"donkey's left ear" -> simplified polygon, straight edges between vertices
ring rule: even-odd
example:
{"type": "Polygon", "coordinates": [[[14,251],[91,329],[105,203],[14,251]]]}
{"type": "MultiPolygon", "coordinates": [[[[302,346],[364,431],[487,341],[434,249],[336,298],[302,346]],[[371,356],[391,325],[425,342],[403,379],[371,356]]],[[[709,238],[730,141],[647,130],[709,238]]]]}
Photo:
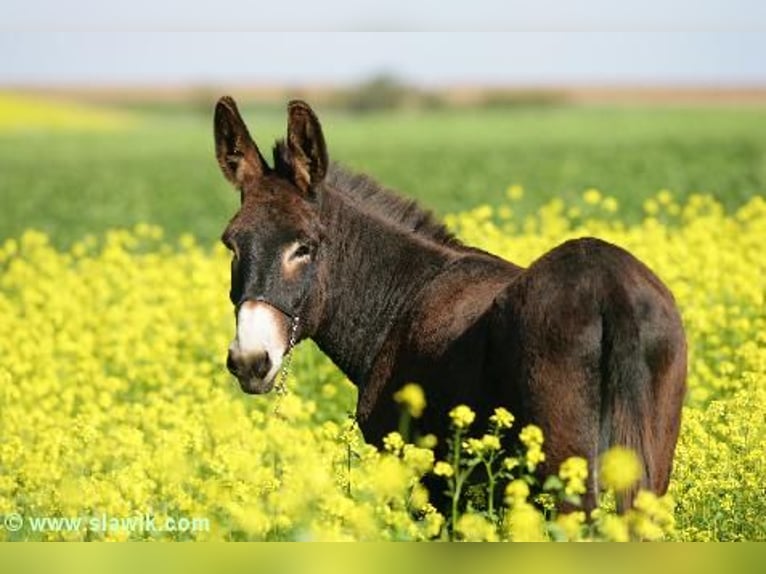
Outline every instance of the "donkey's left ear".
{"type": "Polygon", "coordinates": [[[328,156],[325,142],[321,126],[311,107],[303,101],[293,100],[288,105],[288,118],[287,141],[292,159],[292,166],[296,185],[307,194],[312,194],[316,186],[321,183],[327,173],[328,156]]]}

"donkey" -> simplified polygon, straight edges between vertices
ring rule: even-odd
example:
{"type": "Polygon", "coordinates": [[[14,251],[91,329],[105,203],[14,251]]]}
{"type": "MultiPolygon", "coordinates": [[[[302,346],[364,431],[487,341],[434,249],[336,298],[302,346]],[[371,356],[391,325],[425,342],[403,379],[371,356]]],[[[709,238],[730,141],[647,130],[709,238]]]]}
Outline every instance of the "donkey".
{"type": "MultiPolygon", "coordinates": [[[[330,163],[320,121],[306,102],[292,100],[287,106],[287,138],[274,144],[272,168],[264,159],[230,96],[218,101],[214,119],[215,149],[222,173],[240,192],[242,204],[221,237],[232,254],[230,299],[236,310],[236,334],[228,350],[227,365],[245,393],[269,393],[285,358],[296,342],[311,337],[358,388],[356,418],[366,441],[381,446],[384,435],[398,427],[399,411],[391,395],[408,381],[422,385],[429,403],[422,417],[414,421],[416,433],[448,437],[450,409],[462,403],[476,411],[478,424],[485,424],[496,406],[508,408],[521,424],[534,423],[543,429],[546,440],[546,460],[539,470],[542,475],[554,473],[568,456],[583,456],[593,470],[599,453],[616,444],[636,450],[643,463],[642,486],[662,495],[668,487],[686,383],[686,344],[680,316],[670,292],[646,266],[621,248],[592,237],[566,241],[525,268],[464,244],[413,201],[403,199],[370,179],[330,163]]],[[[594,508],[599,489],[597,472],[591,471],[583,504],[587,510],[594,508]]],[[[633,491],[620,500],[622,508],[631,505],[633,491]]]]}

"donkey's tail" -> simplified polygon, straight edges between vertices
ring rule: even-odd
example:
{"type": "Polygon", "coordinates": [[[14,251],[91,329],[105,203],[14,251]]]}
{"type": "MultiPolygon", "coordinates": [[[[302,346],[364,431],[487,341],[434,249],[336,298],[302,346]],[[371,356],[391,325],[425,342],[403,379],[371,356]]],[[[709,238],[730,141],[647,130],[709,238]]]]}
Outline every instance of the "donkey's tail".
{"type": "Polygon", "coordinates": [[[601,368],[601,407],[599,445],[599,452],[603,453],[611,447],[620,446],[631,449],[638,456],[643,469],[640,482],[627,490],[616,493],[618,511],[623,512],[631,507],[639,487],[652,484],[651,475],[653,464],[652,458],[650,421],[651,373],[643,356],[640,334],[640,327],[635,317],[624,306],[620,306],[621,311],[603,316],[601,368]]]}

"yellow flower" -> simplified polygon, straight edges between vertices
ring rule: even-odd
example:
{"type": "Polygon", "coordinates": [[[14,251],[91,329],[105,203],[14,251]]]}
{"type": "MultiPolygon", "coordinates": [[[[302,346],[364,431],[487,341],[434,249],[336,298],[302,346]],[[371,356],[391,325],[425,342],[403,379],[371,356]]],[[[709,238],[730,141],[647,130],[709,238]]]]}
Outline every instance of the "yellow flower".
{"type": "Polygon", "coordinates": [[[391,432],[384,437],[383,441],[385,450],[393,454],[398,454],[403,448],[405,444],[404,440],[398,432],[391,432]]]}
{"type": "Polygon", "coordinates": [[[460,405],[451,410],[449,414],[450,417],[454,426],[459,429],[464,429],[471,425],[471,424],[475,419],[475,414],[468,406],[460,405]]]}
{"type": "Polygon", "coordinates": [[[528,448],[537,446],[538,447],[542,445],[544,440],[543,433],[541,429],[537,426],[531,424],[524,427],[520,433],[519,436],[520,441],[528,448]]]}
{"type": "Polygon", "coordinates": [[[662,205],[666,206],[672,203],[673,199],[672,193],[668,189],[663,189],[658,192],[657,197],[657,201],[662,205]]]}
{"type": "Polygon", "coordinates": [[[573,512],[559,515],[556,519],[556,523],[562,531],[563,531],[568,541],[576,541],[581,539],[583,535],[583,529],[586,518],[585,512],[580,511],[573,512]]]}
{"type": "Polygon", "coordinates": [[[422,475],[431,470],[434,464],[434,454],[432,450],[418,447],[410,444],[403,446],[403,459],[406,465],[415,471],[418,475],[422,475]]]}
{"type": "Polygon", "coordinates": [[[672,497],[666,496],[659,498],[653,493],[641,489],[636,496],[633,507],[627,515],[627,521],[631,530],[636,538],[642,540],[662,540],[665,536],[673,534],[675,527],[675,518],[673,514],[674,504],[672,497]]]}
{"type": "Polygon", "coordinates": [[[526,464],[527,468],[530,472],[535,470],[536,466],[545,460],[545,455],[541,448],[544,440],[542,430],[535,425],[528,425],[522,429],[519,437],[521,442],[527,448],[525,456],[526,464]]]}
{"type": "Polygon", "coordinates": [[[583,195],[583,198],[586,203],[590,205],[596,205],[601,202],[602,196],[600,192],[596,189],[591,188],[585,191],[583,195]]]}
{"type": "Polygon", "coordinates": [[[521,503],[512,507],[506,514],[504,524],[507,534],[512,541],[521,542],[536,542],[545,540],[544,527],[544,518],[530,503],[521,503]]]}
{"type": "Polygon", "coordinates": [[[513,211],[510,207],[503,205],[505,206],[501,206],[498,210],[498,215],[501,219],[506,220],[510,220],[513,216],[513,211]]]}
{"type": "Polygon", "coordinates": [[[506,429],[511,428],[515,419],[513,415],[509,411],[502,407],[497,407],[494,411],[490,418],[490,422],[494,424],[501,429],[506,429]]]}
{"type": "Polygon", "coordinates": [[[499,438],[494,435],[484,434],[481,439],[470,438],[463,442],[463,447],[469,454],[480,455],[483,453],[487,452],[491,453],[499,450],[501,446],[499,438]]]}
{"type": "Polygon", "coordinates": [[[8,93],[0,94],[0,130],[15,129],[24,129],[85,130],[112,130],[121,129],[134,123],[134,119],[124,113],[110,112],[81,105],[26,95],[22,97],[8,93]]]}
{"type": "Polygon", "coordinates": [[[498,437],[494,435],[485,434],[481,439],[482,446],[484,450],[491,452],[500,450],[501,446],[500,441],[498,437]]]}
{"type": "Polygon", "coordinates": [[[394,400],[405,407],[411,416],[418,419],[422,414],[426,406],[426,400],[422,387],[414,383],[408,383],[394,394],[394,400]]]}
{"type": "Polygon", "coordinates": [[[467,513],[460,516],[455,526],[455,530],[461,539],[467,541],[484,541],[491,542],[498,541],[497,531],[493,524],[481,515],[474,513],[467,513]]]}
{"type": "Polygon", "coordinates": [[[410,497],[410,507],[417,511],[423,511],[429,507],[429,494],[427,489],[420,484],[416,484],[413,488],[410,497]]]}
{"type": "Polygon", "coordinates": [[[570,495],[584,494],[586,491],[586,482],[588,475],[587,461],[583,458],[579,457],[570,457],[561,464],[559,472],[559,476],[565,484],[565,494],[570,495]]]}
{"type": "Polygon", "coordinates": [[[620,492],[630,489],[640,479],[642,472],[642,465],[637,455],[630,449],[623,447],[617,446],[610,449],[601,455],[600,461],[599,478],[602,484],[608,488],[620,492]]]}
{"type": "Polygon", "coordinates": [[[443,461],[438,461],[434,466],[433,473],[438,476],[442,476],[448,478],[454,475],[454,470],[452,466],[448,463],[443,461]]]}
{"type": "Polygon", "coordinates": [[[615,213],[618,211],[619,205],[618,201],[612,197],[605,197],[601,205],[603,209],[609,213],[615,213]]]}
{"type": "Polygon", "coordinates": [[[506,195],[510,200],[515,201],[522,199],[524,194],[524,190],[522,186],[514,184],[508,187],[506,191],[506,195]]]}
{"type": "Polygon", "coordinates": [[[656,200],[650,198],[644,201],[643,206],[645,212],[650,215],[656,215],[659,210],[659,206],[656,200]]]}
{"type": "Polygon", "coordinates": [[[630,540],[628,527],[624,519],[621,517],[613,515],[605,515],[599,519],[598,527],[601,534],[606,540],[616,542],[627,542],[630,540]]]}
{"type": "Polygon", "coordinates": [[[529,486],[524,480],[517,479],[508,483],[505,489],[505,500],[507,504],[512,505],[517,504],[524,501],[528,498],[530,493],[529,486]]]}
{"type": "Polygon", "coordinates": [[[417,440],[417,445],[422,448],[429,449],[433,449],[437,446],[438,442],[438,438],[433,434],[428,434],[421,437],[417,440]]]}
{"type": "Polygon", "coordinates": [[[528,448],[525,458],[526,460],[527,468],[530,472],[535,470],[536,466],[545,461],[546,457],[542,450],[538,447],[532,447],[528,448]]]}
{"type": "Polygon", "coordinates": [[[474,455],[479,455],[483,452],[484,448],[483,442],[479,439],[474,438],[470,438],[462,442],[462,448],[468,453],[474,455]]]}

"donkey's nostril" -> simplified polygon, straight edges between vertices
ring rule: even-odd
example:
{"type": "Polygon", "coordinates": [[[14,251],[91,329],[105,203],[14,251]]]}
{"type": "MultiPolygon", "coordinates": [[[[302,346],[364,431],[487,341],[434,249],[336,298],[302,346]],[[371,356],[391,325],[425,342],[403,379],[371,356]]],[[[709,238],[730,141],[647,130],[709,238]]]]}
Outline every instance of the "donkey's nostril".
{"type": "Polygon", "coordinates": [[[268,353],[263,353],[263,354],[254,359],[250,367],[252,375],[256,378],[261,380],[265,379],[271,368],[272,364],[270,359],[268,353]]]}
{"type": "Polygon", "coordinates": [[[226,362],[226,366],[228,370],[231,374],[236,375],[238,374],[238,370],[234,360],[230,351],[227,355],[226,362]]]}

